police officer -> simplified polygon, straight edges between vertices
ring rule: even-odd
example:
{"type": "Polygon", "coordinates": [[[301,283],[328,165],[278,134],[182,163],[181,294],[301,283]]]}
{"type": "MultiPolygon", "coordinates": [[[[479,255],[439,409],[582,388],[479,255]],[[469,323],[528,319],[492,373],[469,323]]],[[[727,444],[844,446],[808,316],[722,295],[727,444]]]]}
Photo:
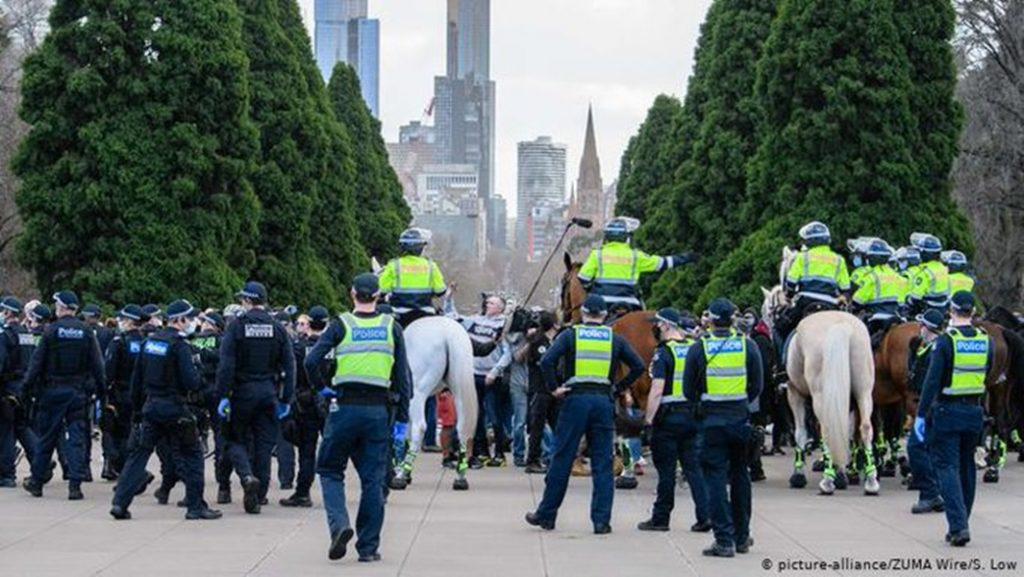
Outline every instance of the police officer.
{"type": "Polygon", "coordinates": [[[557,428],[557,421],[560,404],[545,384],[540,362],[558,333],[557,320],[554,314],[549,311],[540,311],[537,316],[537,326],[527,331],[527,342],[521,355],[527,366],[529,382],[528,387],[529,403],[527,429],[528,443],[525,472],[529,474],[543,474],[547,472],[547,467],[542,460],[542,442],[547,426],[553,431],[557,428]]]}
{"type": "Polygon", "coordinates": [[[245,312],[227,327],[221,344],[216,386],[221,399],[218,405],[218,413],[227,429],[227,455],[243,486],[245,512],[257,515],[269,489],[272,450],[278,436],[278,419],[288,416],[295,385],[295,361],[290,340],[284,327],[266,311],[267,291],[261,283],[250,281],[237,295],[245,312]],[[280,375],[282,391],[275,390],[280,375]]]}
{"type": "Polygon", "coordinates": [[[784,284],[785,293],[793,303],[792,307],[784,313],[776,324],[780,366],[784,367],[785,363],[781,357],[783,345],[788,337],[807,313],[808,307],[812,306],[819,310],[833,310],[838,308],[839,297],[850,290],[850,280],[845,260],[830,248],[831,237],[829,228],[821,222],[813,221],[800,228],[799,233],[803,246],[788,270],[784,284]]]}
{"type": "Polygon", "coordinates": [[[696,320],[681,315],[675,308],[662,308],[652,319],[655,334],[660,343],[652,359],[650,370],[652,382],[647,404],[646,423],[652,427],[651,446],[653,460],[658,472],[657,497],[653,507],[651,518],[638,524],[640,531],[668,531],[670,517],[675,501],[675,485],[677,465],[681,465],[690,488],[695,510],[696,522],[690,529],[695,532],[708,532],[711,528],[708,510],[708,497],[699,458],[700,429],[694,413],[694,403],[683,394],[683,378],[689,349],[696,344],[693,335],[697,327],[696,320]]]}
{"type": "MultiPolygon", "coordinates": [[[[911,488],[919,490],[919,498],[917,503],[913,505],[911,510],[913,514],[922,514],[932,512],[943,512],[944,504],[938,490],[931,456],[927,444],[920,440],[912,430],[907,438],[907,453],[911,474],[911,488]]],[[[914,352],[909,359],[910,369],[908,381],[910,391],[919,396],[936,340],[942,333],[945,320],[941,312],[932,308],[917,318],[921,325],[918,343],[912,343],[911,348],[914,352]]]]}
{"type": "Polygon", "coordinates": [[[917,268],[910,280],[910,290],[908,298],[908,303],[911,314],[919,314],[931,307],[946,312],[949,306],[950,292],[950,278],[948,268],[940,260],[942,249],[941,241],[933,235],[925,233],[913,233],[911,237],[911,243],[920,252],[922,262],[917,268]]]}
{"type": "Polygon", "coordinates": [[[643,373],[644,363],[621,336],[614,335],[611,328],[602,325],[608,315],[608,308],[602,297],[596,294],[586,297],[581,309],[583,323],[564,331],[557,337],[541,360],[541,366],[546,384],[556,398],[566,397],[559,415],[550,467],[546,477],[544,495],[535,512],[526,513],[525,519],[528,524],[548,530],[554,529],[559,508],[564,498],[573,462],[576,457],[581,438],[586,435],[590,453],[593,483],[591,518],[595,534],[609,534],[614,491],[612,467],[614,430],[614,397],[621,397],[627,406],[633,403],[628,389],[643,373]],[[560,385],[556,379],[556,368],[564,359],[566,381],[560,385]],[[620,362],[625,362],[630,371],[624,378],[613,383],[613,377],[618,374],[620,362]]]}
{"type": "Polygon", "coordinates": [[[48,477],[50,460],[60,437],[66,433],[69,488],[69,500],[84,499],[80,486],[86,475],[87,460],[85,455],[86,439],[89,433],[90,396],[94,394],[104,399],[106,382],[103,360],[95,334],[75,316],[79,306],[78,297],[71,291],[60,291],[53,296],[58,319],[46,328],[30,362],[24,381],[24,395],[36,403],[35,430],[40,438],[33,460],[31,476],[23,482],[23,488],[37,498],[42,496],[43,480],[48,477]]]}
{"type": "Polygon", "coordinates": [[[871,266],[868,261],[866,253],[868,247],[872,239],[865,236],[847,240],[847,247],[850,254],[850,261],[852,268],[849,275],[852,290],[856,291],[863,281],[863,276],[871,270],[871,266]]]}
{"type": "Polygon", "coordinates": [[[160,306],[156,304],[151,303],[143,306],[142,310],[147,319],[147,320],[143,327],[142,332],[146,336],[163,327],[163,319],[164,313],[160,306]]]}
{"type": "Polygon", "coordinates": [[[895,265],[894,269],[906,279],[911,281],[916,273],[918,268],[921,264],[921,257],[920,252],[915,246],[904,246],[895,251],[894,257],[895,265]]]}
{"type": "Polygon", "coordinates": [[[444,295],[448,290],[441,270],[434,260],[421,256],[431,237],[430,231],[420,228],[409,228],[399,236],[399,248],[400,256],[388,262],[380,272],[379,278],[381,291],[391,306],[401,326],[406,327],[416,319],[437,314],[433,304],[433,299],[444,295]]]}
{"type": "Polygon", "coordinates": [[[945,540],[955,547],[962,547],[970,541],[968,521],[974,501],[976,481],[975,450],[983,430],[984,411],[982,405],[988,372],[992,365],[994,349],[988,334],[971,324],[975,303],[972,293],[961,291],[953,295],[949,326],[946,333],[937,338],[926,375],[913,432],[922,443],[927,439],[949,528],[945,540]]]}
{"type": "Polygon", "coordinates": [[[697,258],[693,253],[687,253],[666,257],[649,255],[631,246],[632,235],[640,224],[636,219],[625,217],[616,217],[607,222],[604,229],[604,242],[602,246],[592,251],[577,274],[589,293],[601,296],[609,309],[639,310],[643,308],[638,285],[641,276],[647,273],[664,271],[679,266],[696,262],[697,258]]]}
{"type": "Polygon", "coordinates": [[[95,333],[102,352],[105,353],[109,344],[113,339],[115,335],[115,331],[106,326],[102,322],[102,312],[98,305],[93,304],[89,304],[82,308],[81,318],[95,333]]]}
{"type": "Polygon", "coordinates": [[[216,379],[220,358],[220,347],[227,320],[223,315],[214,310],[208,310],[199,315],[200,329],[191,342],[194,352],[198,352],[199,362],[199,371],[207,404],[206,409],[210,416],[210,426],[213,433],[215,479],[218,483],[217,504],[228,504],[232,502],[230,477],[232,470],[230,459],[226,456],[226,441],[223,421],[217,414],[217,408],[220,399],[216,379]]]}
{"type": "Polygon", "coordinates": [[[127,445],[132,426],[133,416],[133,404],[131,398],[131,380],[136,360],[142,349],[142,345],[145,340],[141,330],[147,319],[139,306],[134,304],[127,304],[117,314],[120,333],[114,337],[107,349],[105,363],[108,385],[107,401],[100,418],[100,427],[103,432],[103,444],[105,460],[102,477],[108,480],[116,480],[120,473],[128,456],[127,445]]]}
{"type": "Polygon", "coordinates": [[[166,310],[167,326],[151,334],[145,341],[132,375],[132,394],[135,412],[142,417],[131,451],[115,490],[109,515],[119,520],[131,519],[129,508],[134,497],[145,481],[147,463],[158,443],[167,443],[176,471],[184,478],[186,487],[186,520],[207,520],[221,518],[221,512],[210,509],[203,500],[204,478],[204,460],[195,416],[188,409],[187,398],[201,394],[202,382],[192,358],[192,351],[185,338],[195,330],[197,312],[188,301],[176,300],[166,310]]]}
{"type": "Polygon", "coordinates": [[[698,400],[703,442],[701,457],[704,477],[707,484],[711,520],[715,537],[714,544],[702,552],[706,556],[729,557],[748,551],[753,542],[748,533],[751,514],[751,484],[746,458],[747,447],[751,432],[749,421],[748,403],[759,396],[763,383],[762,364],[758,347],[753,341],[735,331],[731,325],[736,308],[728,299],[720,298],[711,303],[708,311],[711,322],[711,331],[687,351],[683,381],[685,398],[698,400]]]}
{"type": "MultiPolygon", "coordinates": [[[[298,470],[294,494],[279,501],[280,505],[286,507],[312,507],[310,492],[316,471],[316,447],[324,422],[323,400],[318,393],[317,384],[329,381],[335,373],[336,363],[333,350],[328,350],[317,363],[318,379],[310,378],[305,369],[297,371],[295,409],[291,417],[281,424],[284,437],[298,449],[298,470]]],[[[314,306],[298,320],[297,325],[301,333],[295,342],[295,356],[297,365],[304,365],[306,359],[320,339],[328,325],[329,313],[324,306],[314,306]]]]}
{"type": "Polygon", "coordinates": [[[358,535],[356,546],[360,562],[379,561],[380,534],[384,519],[384,488],[389,438],[389,404],[396,401],[398,422],[408,423],[408,403],[411,396],[411,379],[401,327],[391,315],[381,314],[376,310],[380,289],[377,277],[366,272],[354,278],[351,294],[354,305],[353,312],[344,314],[321,335],[306,357],[305,368],[310,379],[330,401],[324,437],[316,460],[331,538],[328,556],[331,561],[342,558],[354,533],[345,503],[344,474],[349,458],[353,462],[360,479],[361,495],[356,524],[358,535]],[[323,378],[322,361],[332,348],[335,352],[336,370],[329,385],[323,378]]]}
{"type": "Polygon", "coordinates": [[[852,297],[853,311],[861,314],[872,336],[873,344],[880,342],[880,337],[894,323],[899,321],[901,307],[905,304],[908,287],[908,282],[887,264],[895,251],[882,239],[872,239],[864,251],[871,268],[860,275],[860,282],[852,297]]]}
{"type": "Polygon", "coordinates": [[[22,304],[17,298],[9,296],[0,300],[0,378],[0,487],[16,487],[16,443],[20,443],[26,455],[31,459],[35,452],[38,439],[27,422],[27,413],[20,400],[22,392],[22,380],[36,346],[34,336],[19,322],[23,308],[22,304]]]}
{"type": "Polygon", "coordinates": [[[973,292],[975,284],[975,279],[967,273],[968,262],[966,257],[963,252],[954,250],[942,253],[942,260],[949,270],[950,276],[950,286],[951,294],[961,291],[973,292]]]}

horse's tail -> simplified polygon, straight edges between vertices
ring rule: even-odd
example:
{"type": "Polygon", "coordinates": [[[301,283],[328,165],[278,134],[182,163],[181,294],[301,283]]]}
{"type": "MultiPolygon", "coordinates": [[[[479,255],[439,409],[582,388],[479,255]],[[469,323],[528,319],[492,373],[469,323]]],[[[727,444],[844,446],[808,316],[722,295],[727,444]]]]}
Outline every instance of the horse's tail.
{"type": "Polygon", "coordinates": [[[844,324],[837,323],[828,327],[823,344],[823,356],[821,382],[823,397],[822,401],[823,411],[818,417],[824,431],[828,448],[837,468],[844,467],[849,461],[849,422],[851,387],[851,339],[850,328],[844,324]]]}
{"type": "Polygon", "coordinates": [[[460,327],[456,325],[454,330],[448,331],[445,343],[447,367],[445,379],[455,398],[458,420],[458,435],[464,449],[471,450],[473,437],[478,417],[478,403],[474,379],[473,356],[472,346],[468,334],[460,327]]]}

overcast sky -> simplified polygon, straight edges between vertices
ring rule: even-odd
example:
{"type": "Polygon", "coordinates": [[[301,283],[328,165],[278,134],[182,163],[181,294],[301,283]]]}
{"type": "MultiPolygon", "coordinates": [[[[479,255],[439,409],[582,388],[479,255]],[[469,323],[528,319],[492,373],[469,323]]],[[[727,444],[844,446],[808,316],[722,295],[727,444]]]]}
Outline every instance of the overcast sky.
{"type": "MultiPolygon", "coordinates": [[[[516,143],[546,134],[569,146],[569,181],[576,180],[584,136],[587,104],[593,103],[602,175],[607,186],[617,176],[622,152],[658,93],[683,95],[692,64],[693,50],[710,0],[492,0],[491,72],[497,86],[496,192],[509,199],[509,213],[513,215],[516,192],[516,143]]],[[[381,71],[380,104],[385,141],[396,141],[399,125],[420,119],[433,93],[433,76],[445,73],[446,0],[370,0],[370,16],[381,21],[381,71]]],[[[312,37],[314,0],[299,0],[312,37]]]]}

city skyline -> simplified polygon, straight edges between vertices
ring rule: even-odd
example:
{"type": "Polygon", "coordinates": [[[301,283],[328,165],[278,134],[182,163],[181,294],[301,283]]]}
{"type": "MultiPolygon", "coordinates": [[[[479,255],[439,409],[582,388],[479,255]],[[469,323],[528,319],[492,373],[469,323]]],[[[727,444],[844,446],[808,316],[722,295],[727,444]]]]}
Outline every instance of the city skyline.
{"type": "MultiPolygon", "coordinates": [[[[606,183],[617,178],[621,155],[658,93],[683,95],[691,72],[694,44],[709,1],[677,2],[670,0],[577,0],[497,2],[491,6],[490,78],[498,83],[495,192],[507,199],[509,214],[516,212],[517,143],[548,134],[556,141],[568,143],[568,157],[573,165],[581,158],[585,107],[592,102],[599,132],[598,151],[606,183]]],[[[381,20],[381,117],[385,141],[398,141],[398,127],[422,118],[434,92],[434,77],[447,73],[446,0],[375,0],[370,3],[370,17],[381,20]]],[[[311,35],[313,0],[300,1],[311,35]]]]}
{"type": "Polygon", "coordinates": [[[315,0],[313,15],[316,23],[311,35],[313,39],[314,56],[325,82],[329,81],[337,62],[345,62],[353,68],[360,80],[361,93],[373,116],[379,118],[380,64],[380,21],[369,17],[368,0],[315,0]]]}

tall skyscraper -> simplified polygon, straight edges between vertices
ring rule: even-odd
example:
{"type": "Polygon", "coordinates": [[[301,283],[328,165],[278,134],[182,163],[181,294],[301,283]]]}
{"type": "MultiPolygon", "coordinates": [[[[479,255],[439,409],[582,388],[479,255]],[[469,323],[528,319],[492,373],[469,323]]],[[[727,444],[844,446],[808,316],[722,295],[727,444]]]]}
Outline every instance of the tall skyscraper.
{"type": "Polygon", "coordinates": [[[436,142],[441,156],[447,163],[476,165],[479,172],[479,193],[489,214],[488,238],[491,243],[501,245],[504,241],[498,237],[504,227],[494,219],[501,213],[494,196],[495,118],[495,85],[489,74],[490,0],[447,0],[447,75],[435,77],[435,122],[436,142]]]}
{"type": "Polygon", "coordinates": [[[379,118],[379,20],[368,18],[368,0],[316,0],[314,9],[315,27],[315,52],[317,63],[325,82],[329,80],[335,66],[339,62],[344,62],[352,66],[360,80],[362,95],[373,115],[379,118]]]}
{"type": "Polygon", "coordinates": [[[600,162],[597,153],[596,139],[593,120],[592,106],[588,111],[584,145],[573,202],[570,208],[570,216],[589,219],[596,223],[604,222],[606,214],[605,191],[601,177],[600,162]]]}
{"type": "Polygon", "coordinates": [[[547,234],[547,230],[553,219],[564,216],[565,208],[567,145],[554,143],[550,137],[542,136],[533,141],[518,143],[517,235],[517,248],[528,250],[531,258],[539,254],[545,254],[547,234]]]}

